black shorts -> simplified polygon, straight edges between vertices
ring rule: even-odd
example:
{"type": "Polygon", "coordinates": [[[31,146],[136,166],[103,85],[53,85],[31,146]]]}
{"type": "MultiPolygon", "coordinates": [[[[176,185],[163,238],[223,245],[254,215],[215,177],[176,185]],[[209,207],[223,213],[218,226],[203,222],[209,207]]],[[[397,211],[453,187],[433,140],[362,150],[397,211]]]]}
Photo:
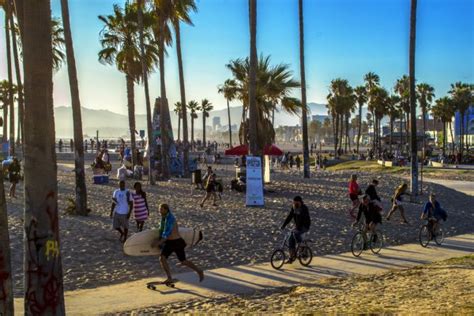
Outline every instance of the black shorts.
{"type": "Polygon", "coordinates": [[[372,222],[376,224],[378,224],[382,223],[382,217],[380,213],[381,212],[372,212],[367,215],[369,216],[366,216],[366,224],[370,224],[372,222]]]}
{"type": "Polygon", "coordinates": [[[174,252],[177,256],[178,260],[181,262],[186,260],[185,250],[186,244],[184,240],[185,239],[180,238],[178,239],[172,240],[168,240],[165,242],[163,247],[161,251],[161,255],[167,258],[174,252]]]}

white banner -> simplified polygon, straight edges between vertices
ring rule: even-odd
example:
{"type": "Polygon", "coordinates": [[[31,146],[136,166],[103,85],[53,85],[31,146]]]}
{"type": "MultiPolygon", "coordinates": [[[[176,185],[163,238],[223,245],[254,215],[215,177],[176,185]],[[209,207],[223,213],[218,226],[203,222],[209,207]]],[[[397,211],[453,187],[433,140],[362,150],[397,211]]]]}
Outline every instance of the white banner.
{"type": "Polygon", "coordinates": [[[246,206],[264,206],[263,184],[262,181],[262,163],[260,157],[247,156],[246,161],[246,206]]]}

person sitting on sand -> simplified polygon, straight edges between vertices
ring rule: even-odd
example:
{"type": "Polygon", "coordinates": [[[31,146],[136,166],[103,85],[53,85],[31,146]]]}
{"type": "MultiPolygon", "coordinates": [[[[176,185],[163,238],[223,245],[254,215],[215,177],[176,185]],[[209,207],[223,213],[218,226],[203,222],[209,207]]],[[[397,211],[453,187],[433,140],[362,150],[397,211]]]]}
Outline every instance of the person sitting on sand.
{"type": "Polygon", "coordinates": [[[359,186],[357,182],[357,175],[353,174],[350,179],[349,186],[349,195],[350,199],[352,202],[352,207],[349,211],[350,215],[352,218],[356,218],[356,217],[355,213],[358,208],[360,204],[360,201],[358,196],[362,193],[359,186]]]}
{"type": "Polygon", "coordinates": [[[446,221],[447,217],[447,214],[445,210],[441,208],[441,207],[440,203],[436,200],[436,196],[432,193],[429,197],[429,201],[424,205],[423,211],[420,218],[422,220],[427,219],[432,226],[432,231],[436,231],[438,224],[440,220],[446,221]]]}
{"type": "Polygon", "coordinates": [[[137,228],[137,232],[142,232],[145,221],[149,218],[149,208],[147,202],[146,193],[142,190],[142,186],[140,182],[136,182],[134,185],[135,193],[132,193],[133,201],[133,205],[134,215],[136,222],[137,228]]]}
{"type": "Polygon", "coordinates": [[[206,191],[206,194],[200,204],[201,208],[203,207],[205,202],[212,196],[213,198],[213,206],[217,206],[216,202],[217,196],[216,191],[217,185],[216,176],[213,172],[209,177],[205,187],[206,191]]]}
{"type": "Polygon", "coordinates": [[[172,282],[172,277],[167,258],[174,252],[181,264],[193,270],[198,274],[200,283],[204,278],[204,272],[192,262],[186,259],[185,248],[186,244],[183,238],[179,235],[178,226],[175,216],[171,212],[167,204],[161,204],[159,210],[161,217],[161,221],[159,231],[159,239],[153,242],[152,247],[161,247],[160,263],[168,278],[163,282],[172,282]]]}
{"type": "Polygon", "coordinates": [[[112,198],[113,202],[111,207],[110,218],[114,217],[113,218],[113,228],[120,232],[120,236],[119,240],[122,242],[125,242],[127,238],[129,225],[129,219],[131,215],[133,204],[133,200],[129,190],[125,188],[125,181],[119,181],[119,189],[115,190],[112,198]]]}
{"type": "Polygon", "coordinates": [[[402,220],[403,223],[408,224],[408,222],[406,219],[404,211],[403,202],[403,195],[410,195],[407,191],[408,186],[406,183],[402,183],[395,191],[394,195],[392,198],[392,207],[386,218],[387,221],[389,221],[394,212],[398,209],[399,209],[402,220]]]}
{"type": "Polygon", "coordinates": [[[369,231],[375,234],[376,225],[382,223],[382,217],[380,213],[379,209],[370,199],[369,195],[365,194],[362,198],[362,202],[359,206],[357,217],[355,221],[351,226],[355,226],[360,220],[363,213],[365,218],[366,223],[365,232],[369,231]]]}
{"type": "Polygon", "coordinates": [[[296,243],[300,243],[303,239],[303,235],[310,230],[311,220],[308,208],[303,202],[302,197],[296,195],[293,200],[293,205],[285,221],[281,227],[281,231],[293,220],[295,224],[295,228],[293,230],[294,234],[290,237],[289,241],[289,245],[290,257],[287,263],[291,263],[295,261],[296,257],[296,243]]]}

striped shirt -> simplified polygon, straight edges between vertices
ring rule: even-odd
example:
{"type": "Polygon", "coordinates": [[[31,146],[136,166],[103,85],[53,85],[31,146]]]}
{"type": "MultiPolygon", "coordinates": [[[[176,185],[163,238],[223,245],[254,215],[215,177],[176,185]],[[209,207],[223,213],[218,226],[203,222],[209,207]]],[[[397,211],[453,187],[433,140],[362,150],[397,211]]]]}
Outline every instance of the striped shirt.
{"type": "Polygon", "coordinates": [[[135,219],[139,221],[143,221],[147,219],[148,217],[148,211],[145,202],[145,198],[140,194],[132,193],[133,199],[134,201],[133,206],[135,219]]]}

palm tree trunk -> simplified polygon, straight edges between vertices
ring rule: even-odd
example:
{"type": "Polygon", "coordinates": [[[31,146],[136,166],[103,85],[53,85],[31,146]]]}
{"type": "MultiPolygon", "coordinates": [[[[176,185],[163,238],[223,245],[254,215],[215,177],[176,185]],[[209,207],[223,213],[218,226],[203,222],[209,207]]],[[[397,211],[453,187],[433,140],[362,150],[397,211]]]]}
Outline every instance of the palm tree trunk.
{"type": "Polygon", "coordinates": [[[178,138],[177,138],[179,142],[181,138],[181,132],[180,134],[181,128],[181,113],[178,113],[178,138]]]}
{"type": "Polygon", "coordinates": [[[339,130],[338,132],[339,126],[339,114],[335,114],[333,119],[334,133],[334,143],[335,157],[338,157],[338,136],[339,130]]]}
{"type": "Polygon", "coordinates": [[[135,130],[136,132],[135,114],[134,91],[134,82],[131,76],[127,74],[126,77],[127,90],[128,108],[129,127],[130,133],[131,144],[132,158],[132,170],[137,163],[136,142],[136,135],[135,130]]]}
{"type": "Polygon", "coordinates": [[[359,121],[358,128],[357,145],[357,153],[359,153],[359,148],[361,135],[362,121],[362,103],[360,103],[359,106],[359,121]]]}
{"type": "Polygon", "coordinates": [[[194,114],[191,114],[191,138],[191,142],[194,143],[194,118],[192,116],[194,114]]]}
{"type": "Polygon", "coordinates": [[[251,155],[256,156],[261,154],[260,150],[261,144],[258,143],[258,122],[257,124],[258,117],[256,99],[257,55],[256,37],[257,35],[257,0],[249,0],[250,45],[249,79],[249,127],[248,125],[249,133],[249,151],[251,155]]]}
{"type": "Polygon", "coordinates": [[[393,137],[394,125],[394,121],[393,117],[390,117],[390,129],[389,146],[390,153],[392,156],[393,150],[393,137]]]}
{"type": "Polygon", "coordinates": [[[3,101],[5,101],[3,105],[3,136],[2,141],[5,142],[8,140],[8,112],[9,108],[8,103],[8,97],[3,101]]]}
{"type": "Polygon", "coordinates": [[[24,298],[24,314],[29,315],[39,314],[48,315],[65,315],[62,263],[60,252],[61,247],[59,234],[57,169],[55,147],[55,134],[53,104],[53,80],[51,26],[51,9],[49,1],[31,1],[24,7],[23,16],[25,20],[23,38],[23,59],[25,79],[25,113],[24,180],[25,201],[24,224],[25,229],[24,274],[25,293],[24,298]]]}
{"type": "Polygon", "coordinates": [[[15,123],[14,104],[13,81],[12,69],[11,46],[10,35],[9,31],[10,27],[9,24],[11,12],[10,9],[10,1],[8,0],[5,3],[5,29],[6,47],[7,63],[8,83],[9,83],[8,87],[9,95],[8,102],[10,114],[9,121],[9,147],[10,155],[15,155],[15,123]]]}
{"type": "Polygon", "coordinates": [[[75,210],[76,214],[86,216],[87,214],[87,194],[85,178],[84,157],[83,136],[82,125],[81,106],[79,94],[77,74],[72,38],[69,15],[68,0],[61,0],[62,18],[64,30],[65,42],[69,81],[71,95],[74,133],[75,155],[75,170],[76,192],[75,210]]]}
{"type": "Polygon", "coordinates": [[[182,110],[183,137],[184,151],[183,155],[184,175],[185,177],[189,177],[189,155],[188,132],[187,113],[185,91],[184,75],[183,66],[181,45],[180,26],[180,22],[174,24],[175,29],[176,45],[178,64],[179,75],[180,91],[182,110]]]}
{"type": "Polygon", "coordinates": [[[449,122],[449,127],[451,138],[451,145],[452,143],[451,150],[451,154],[454,154],[454,150],[455,142],[453,133],[452,124],[452,118],[449,122]]]}
{"type": "Polygon", "coordinates": [[[231,116],[230,109],[229,100],[227,100],[228,119],[229,138],[229,147],[232,147],[232,135],[231,120],[231,116]]]}
{"type": "Polygon", "coordinates": [[[343,141],[344,129],[344,116],[342,113],[340,116],[340,129],[339,146],[339,150],[342,150],[343,141]]]}
{"type": "Polygon", "coordinates": [[[403,113],[401,113],[399,123],[400,142],[399,146],[400,154],[403,152],[403,140],[404,142],[403,133],[403,120],[404,116],[403,113]]]}
{"type": "Polygon", "coordinates": [[[447,155],[446,154],[446,145],[447,141],[446,128],[446,122],[443,120],[443,149],[443,156],[447,155]]]}
{"type": "Polygon", "coordinates": [[[301,86],[302,102],[302,116],[303,156],[304,178],[310,178],[310,166],[309,155],[308,134],[307,111],[306,81],[305,76],[305,69],[304,46],[304,19],[303,0],[299,0],[299,27],[300,61],[301,86]]]}
{"type": "Polygon", "coordinates": [[[144,31],[143,26],[143,0],[138,0],[138,16],[139,32],[140,48],[141,62],[142,72],[144,87],[146,107],[147,130],[148,146],[148,152],[147,154],[149,162],[149,166],[148,177],[150,185],[154,185],[155,181],[153,176],[154,164],[154,150],[155,146],[154,142],[152,122],[153,119],[152,116],[151,104],[149,92],[148,76],[148,72],[146,67],[145,56],[144,31]]]}
{"type": "Polygon", "coordinates": [[[6,204],[4,188],[4,182],[0,180],[0,287],[2,295],[0,302],[0,315],[14,315],[13,287],[12,286],[11,256],[8,223],[7,204],[6,204]]]}
{"type": "MultiPolygon", "coordinates": [[[[169,110],[166,93],[165,75],[164,50],[165,45],[163,36],[160,36],[159,68],[160,68],[160,116],[160,126],[162,139],[161,154],[161,171],[163,179],[168,179],[170,175],[169,164],[170,136],[170,128],[171,128],[169,120],[170,115],[169,110]]],[[[163,21],[161,26],[161,30],[164,30],[165,26],[165,22],[163,21]]]]}
{"type": "Polygon", "coordinates": [[[18,103],[18,124],[17,139],[17,143],[23,143],[23,123],[24,107],[23,86],[21,76],[17,43],[17,38],[15,33],[14,28],[13,14],[10,14],[11,35],[12,41],[13,53],[15,69],[17,85],[18,103]]]}
{"type": "Polygon", "coordinates": [[[418,168],[417,145],[416,113],[415,67],[415,57],[416,35],[416,24],[417,4],[417,0],[411,0],[410,30],[409,51],[409,68],[410,90],[410,111],[411,133],[411,189],[412,197],[416,197],[418,194],[418,168]]]}
{"type": "Polygon", "coordinates": [[[203,111],[202,115],[203,125],[203,146],[206,147],[206,112],[203,111]]]}

